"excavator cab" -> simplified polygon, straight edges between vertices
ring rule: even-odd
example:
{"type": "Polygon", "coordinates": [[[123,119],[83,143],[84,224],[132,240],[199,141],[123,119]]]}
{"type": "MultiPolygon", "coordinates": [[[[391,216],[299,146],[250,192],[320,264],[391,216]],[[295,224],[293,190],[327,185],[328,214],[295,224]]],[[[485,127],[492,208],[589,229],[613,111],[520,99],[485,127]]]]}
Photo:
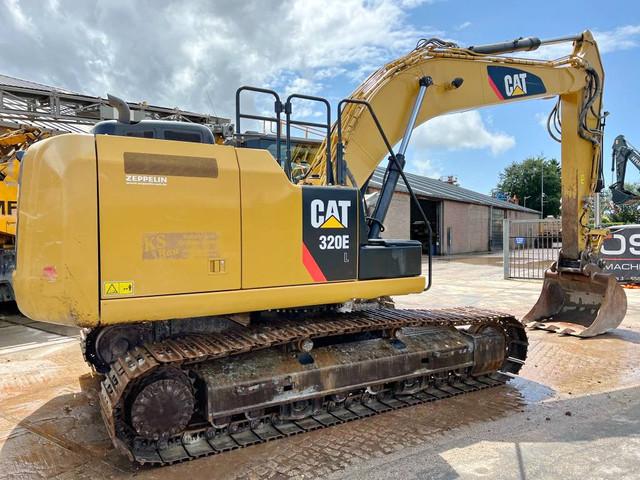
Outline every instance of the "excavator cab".
{"type": "MultiPolygon", "coordinates": [[[[331,143],[332,125],[330,102],[325,98],[294,93],[289,95],[283,103],[278,93],[273,90],[250,86],[242,86],[236,90],[236,133],[234,143],[237,148],[256,148],[268,150],[292,183],[302,186],[304,192],[319,191],[327,200],[335,197],[358,205],[357,222],[348,221],[358,243],[357,249],[350,251],[349,257],[357,258],[358,267],[357,276],[358,280],[368,280],[419,276],[422,272],[422,243],[414,240],[390,240],[381,238],[381,232],[385,230],[383,225],[396,183],[402,177],[426,224],[428,220],[421,208],[402,170],[404,163],[404,153],[411,134],[405,134],[405,139],[397,154],[389,145],[389,162],[382,191],[376,202],[372,216],[365,216],[368,210],[365,195],[367,184],[356,188],[355,182],[347,186],[348,167],[342,155],[341,116],[343,106],[352,103],[360,104],[366,107],[377,125],[378,133],[389,144],[370,103],[346,98],[339,103],[336,123],[338,154],[333,159],[331,149],[324,149],[323,155],[326,167],[324,173],[327,184],[322,185],[320,175],[314,173],[309,164],[324,145],[331,143]],[[241,96],[243,92],[265,95],[274,99],[274,116],[256,115],[243,112],[241,108],[241,96]],[[324,107],[326,114],[325,124],[292,118],[295,101],[313,102],[324,107]],[[241,123],[242,119],[266,122],[275,125],[275,135],[262,135],[250,131],[242,132],[241,123]],[[325,134],[323,141],[311,138],[297,138],[292,136],[292,127],[308,132],[325,134]]],[[[322,264],[337,264],[341,263],[340,257],[330,257],[327,253],[344,248],[338,246],[324,243],[320,238],[319,251],[314,252],[313,247],[309,247],[309,253],[317,260],[321,270],[325,270],[322,264]]],[[[409,133],[414,129],[417,110],[421,107],[428,84],[423,84],[420,88],[407,129],[409,133]]],[[[432,253],[430,247],[428,253],[427,290],[432,280],[432,253]]],[[[309,240],[308,245],[313,245],[318,242],[311,239],[312,235],[308,230],[304,235],[309,240]]],[[[431,246],[432,232],[429,227],[427,241],[431,246]]],[[[320,273],[319,279],[326,278],[320,273]]],[[[357,248],[352,244],[350,249],[357,248]]]]}

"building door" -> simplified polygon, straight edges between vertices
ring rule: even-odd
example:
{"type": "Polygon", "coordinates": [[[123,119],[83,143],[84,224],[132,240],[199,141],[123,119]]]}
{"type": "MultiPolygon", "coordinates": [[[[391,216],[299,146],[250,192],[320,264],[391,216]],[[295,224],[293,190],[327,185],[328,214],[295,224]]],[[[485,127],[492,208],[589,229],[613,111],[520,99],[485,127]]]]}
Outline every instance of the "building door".
{"type": "Polygon", "coordinates": [[[502,250],[503,246],[503,221],[506,216],[506,211],[502,209],[491,207],[490,237],[490,251],[502,250]]]}
{"type": "MultiPolygon", "coordinates": [[[[432,251],[435,256],[441,254],[441,243],[440,218],[442,205],[442,201],[436,201],[423,199],[419,199],[420,204],[429,221],[433,233],[432,242],[432,251]]],[[[413,240],[419,240],[423,245],[423,253],[428,252],[428,231],[419,210],[415,204],[411,202],[410,222],[411,226],[411,234],[410,238],[413,240]]]]}

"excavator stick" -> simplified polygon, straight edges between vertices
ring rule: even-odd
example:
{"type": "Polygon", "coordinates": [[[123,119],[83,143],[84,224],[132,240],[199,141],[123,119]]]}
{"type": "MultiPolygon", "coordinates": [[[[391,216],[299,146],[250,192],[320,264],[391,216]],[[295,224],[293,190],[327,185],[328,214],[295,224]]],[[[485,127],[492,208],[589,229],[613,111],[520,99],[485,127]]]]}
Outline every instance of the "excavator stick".
{"type": "Polygon", "coordinates": [[[545,273],[542,291],[537,302],[524,318],[523,322],[529,327],[553,331],[560,334],[565,334],[583,337],[593,337],[607,332],[617,327],[622,321],[626,313],[627,305],[625,292],[612,275],[596,272],[586,275],[580,273],[558,272],[551,269],[545,273]]]}
{"type": "Polygon", "coordinates": [[[612,172],[616,171],[616,182],[610,186],[612,196],[611,199],[614,204],[619,206],[624,205],[634,205],[640,201],[640,195],[636,192],[631,191],[625,187],[626,172],[626,168],[629,161],[640,171],[640,152],[628,142],[623,135],[618,135],[615,139],[613,144],[612,161],[612,172]]]}

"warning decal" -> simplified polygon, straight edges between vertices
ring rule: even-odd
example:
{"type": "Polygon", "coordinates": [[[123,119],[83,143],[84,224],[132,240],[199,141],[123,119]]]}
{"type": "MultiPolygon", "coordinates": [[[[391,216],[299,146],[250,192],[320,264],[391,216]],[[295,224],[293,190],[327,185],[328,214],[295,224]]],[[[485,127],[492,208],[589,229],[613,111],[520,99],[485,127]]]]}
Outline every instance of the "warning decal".
{"type": "Polygon", "coordinates": [[[112,281],[108,282],[104,282],[104,296],[112,296],[133,295],[134,291],[134,283],[131,281],[112,281]]]}

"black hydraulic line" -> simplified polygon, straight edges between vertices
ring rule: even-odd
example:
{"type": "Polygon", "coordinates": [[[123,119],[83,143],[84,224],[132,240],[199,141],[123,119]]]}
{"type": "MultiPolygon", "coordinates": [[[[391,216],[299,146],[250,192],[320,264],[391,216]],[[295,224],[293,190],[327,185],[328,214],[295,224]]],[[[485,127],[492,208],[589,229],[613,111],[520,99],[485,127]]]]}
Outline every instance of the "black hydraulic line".
{"type": "MultiPolygon", "coordinates": [[[[342,135],[341,120],[342,106],[345,104],[352,104],[361,105],[367,108],[386,147],[389,153],[389,159],[395,164],[411,198],[418,210],[427,227],[428,239],[428,267],[427,284],[424,291],[430,290],[433,282],[432,275],[432,264],[433,262],[432,253],[433,231],[430,223],[398,160],[394,151],[372,107],[369,102],[363,100],[349,99],[343,99],[338,106],[338,117],[337,121],[338,127],[338,155],[340,155],[344,146],[342,142],[342,135]]],[[[368,185],[369,179],[363,186],[368,185]]]]}
{"type": "Polygon", "coordinates": [[[578,130],[579,136],[584,139],[591,142],[594,146],[599,148],[599,153],[598,158],[593,159],[591,177],[597,176],[597,181],[595,191],[598,194],[604,187],[603,162],[603,157],[602,142],[604,134],[604,123],[602,118],[594,111],[593,106],[596,100],[602,94],[600,77],[595,69],[587,67],[586,71],[589,78],[587,87],[589,95],[580,112],[580,122],[578,130]],[[587,123],[587,115],[590,111],[596,119],[597,125],[595,129],[591,129],[587,123]]]}
{"type": "Polygon", "coordinates": [[[600,120],[593,110],[593,105],[595,101],[601,94],[601,83],[598,73],[592,68],[587,68],[586,71],[589,77],[589,84],[588,86],[590,95],[580,111],[580,122],[579,135],[584,139],[592,142],[593,143],[599,143],[602,135],[600,120]],[[591,111],[598,120],[598,126],[594,129],[589,128],[586,118],[589,111],[591,111]]]}
{"type": "Polygon", "coordinates": [[[326,170],[327,184],[330,185],[334,184],[333,171],[330,145],[331,129],[331,109],[329,101],[325,98],[294,93],[288,96],[284,105],[284,109],[286,117],[286,160],[285,171],[290,179],[291,177],[291,125],[308,126],[322,128],[326,129],[326,170]],[[319,102],[324,104],[326,108],[326,124],[296,120],[291,120],[292,108],[291,100],[295,98],[311,101],[319,102]]]}
{"type": "Polygon", "coordinates": [[[560,115],[560,97],[554,106],[547,119],[547,130],[552,139],[561,144],[561,122],[559,117],[560,115]],[[552,124],[558,136],[551,130],[552,124]]]}
{"type": "Polygon", "coordinates": [[[419,50],[425,48],[429,46],[433,46],[437,48],[459,48],[459,45],[453,42],[450,42],[434,37],[430,38],[422,38],[418,41],[414,50],[419,50]]]}
{"type": "Polygon", "coordinates": [[[242,118],[256,120],[261,120],[265,121],[276,122],[276,160],[282,167],[281,144],[281,115],[284,110],[284,107],[277,92],[273,91],[273,90],[249,86],[242,86],[236,90],[236,96],[235,100],[236,104],[236,135],[240,137],[241,133],[240,123],[242,118]],[[275,117],[271,117],[241,113],[240,108],[240,95],[242,91],[249,91],[271,95],[275,98],[274,107],[275,117]]]}

